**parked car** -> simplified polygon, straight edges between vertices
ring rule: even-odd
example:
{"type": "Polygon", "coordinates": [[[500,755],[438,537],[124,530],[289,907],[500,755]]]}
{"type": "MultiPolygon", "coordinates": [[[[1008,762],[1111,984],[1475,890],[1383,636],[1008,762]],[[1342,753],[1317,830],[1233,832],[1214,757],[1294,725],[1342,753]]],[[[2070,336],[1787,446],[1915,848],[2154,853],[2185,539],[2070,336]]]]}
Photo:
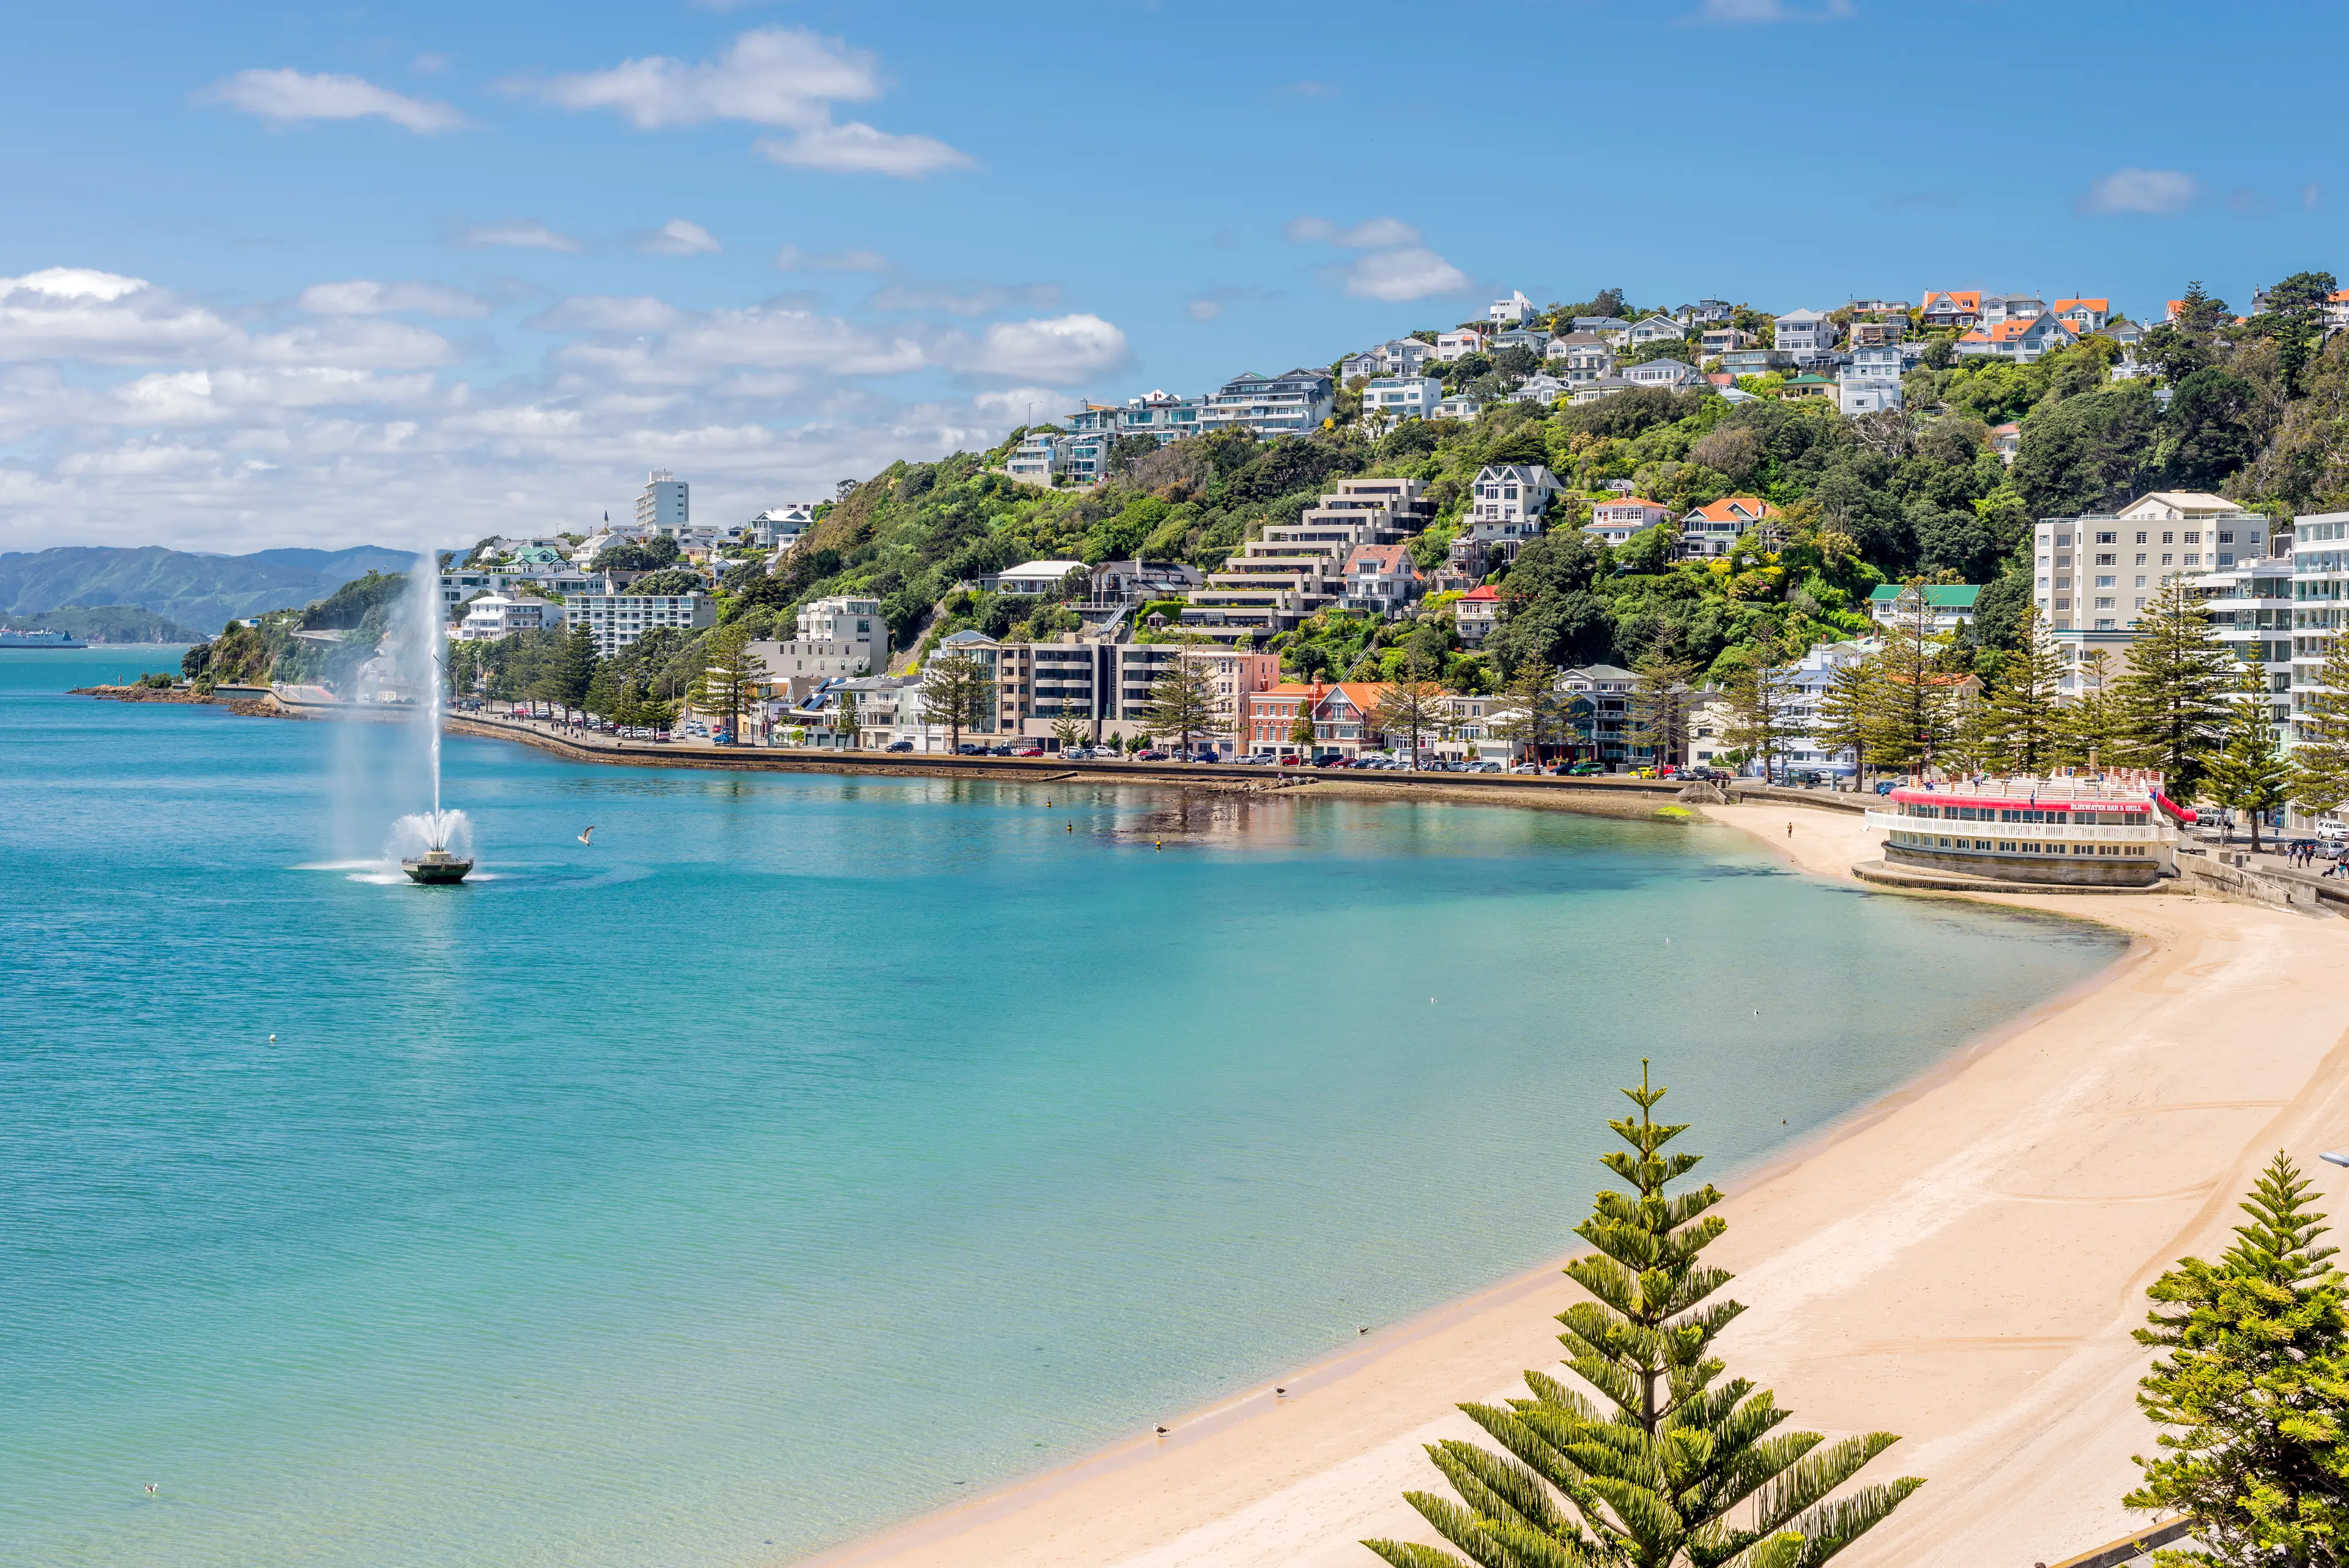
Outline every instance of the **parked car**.
{"type": "Polygon", "coordinates": [[[1148,748],[1135,753],[1133,760],[1143,762],[1168,761],[1169,755],[1166,752],[1154,748],[1148,748]]]}
{"type": "Polygon", "coordinates": [[[2313,829],[2315,837],[2321,842],[2334,843],[2349,842],[2349,823],[2334,820],[2319,820],[2313,829]]]}
{"type": "Polygon", "coordinates": [[[988,748],[986,754],[1000,756],[1010,756],[1016,754],[1013,747],[1007,743],[988,748]]]}
{"type": "Polygon", "coordinates": [[[1201,748],[1194,754],[1193,761],[1204,763],[1219,763],[1222,759],[1217,752],[1209,748],[1201,748]]]}
{"type": "Polygon", "coordinates": [[[1874,792],[1880,796],[1890,794],[1896,785],[1896,782],[1891,780],[1880,780],[1874,785],[1874,792]]]}
{"type": "Polygon", "coordinates": [[[1538,774],[1543,771],[1538,764],[1531,762],[1519,763],[1506,770],[1515,774],[1538,774]]]}
{"type": "Polygon", "coordinates": [[[1027,758],[1040,758],[1046,754],[1040,747],[1028,746],[1015,749],[1009,753],[1015,757],[1027,758]]]}
{"type": "Polygon", "coordinates": [[[911,753],[916,748],[910,740],[899,740],[890,743],[884,748],[885,753],[911,753]]]}
{"type": "Polygon", "coordinates": [[[1572,764],[1568,771],[1569,776],[1587,776],[1603,774],[1606,771],[1605,763],[1596,761],[1583,761],[1572,764]]]}
{"type": "Polygon", "coordinates": [[[1286,767],[1303,765],[1301,757],[1294,753],[1284,753],[1278,758],[1277,765],[1286,767]]]}

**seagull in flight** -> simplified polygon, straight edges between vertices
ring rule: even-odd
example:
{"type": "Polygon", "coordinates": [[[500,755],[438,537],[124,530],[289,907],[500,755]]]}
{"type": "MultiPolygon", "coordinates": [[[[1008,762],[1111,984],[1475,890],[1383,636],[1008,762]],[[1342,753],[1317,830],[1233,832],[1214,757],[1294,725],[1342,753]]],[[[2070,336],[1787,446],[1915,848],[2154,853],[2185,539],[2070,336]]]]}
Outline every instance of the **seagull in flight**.
{"type": "Polygon", "coordinates": [[[592,835],[595,830],[594,826],[590,824],[578,836],[578,842],[592,846],[592,835]]]}

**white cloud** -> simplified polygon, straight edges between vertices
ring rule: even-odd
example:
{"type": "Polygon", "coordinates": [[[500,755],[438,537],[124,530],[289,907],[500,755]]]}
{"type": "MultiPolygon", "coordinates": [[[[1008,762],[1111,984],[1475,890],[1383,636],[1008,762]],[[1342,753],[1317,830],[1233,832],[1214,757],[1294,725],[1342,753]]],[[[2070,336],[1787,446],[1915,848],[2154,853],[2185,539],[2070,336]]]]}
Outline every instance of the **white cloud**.
{"type": "Polygon", "coordinates": [[[945,170],[975,167],[975,160],[942,141],[924,135],[885,133],[859,121],[803,130],[790,140],[764,137],[753,143],[758,153],[783,166],[844,173],[880,173],[900,178],[918,178],[945,170]]]}
{"type": "Polygon", "coordinates": [[[463,232],[458,238],[458,244],[471,247],[536,248],[566,254],[576,254],[585,248],[578,240],[554,231],[535,222],[522,221],[501,223],[477,225],[463,232]]]}
{"type": "Polygon", "coordinates": [[[1291,220],[1283,229],[1283,234],[1293,242],[1328,244],[1352,249],[1383,248],[1416,244],[1423,236],[1418,229],[1392,217],[1373,218],[1344,229],[1324,219],[1308,215],[1291,220]]]}
{"type": "Polygon", "coordinates": [[[221,104],[281,125],[314,120],[343,120],[379,117],[421,135],[460,130],[470,123],[460,112],[447,104],[412,98],[350,76],[279,69],[245,69],[199,93],[197,101],[221,104]]]}
{"type": "Polygon", "coordinates": [[[546,330],[585,330],[636,333],[661,331],[682,319],[682,313],[655,297],[577,296],[561,301],[531,319],[526,325],[546,330]]]}
{"type": "Polygon", "coordinates": [[[52,267],[14,278],[0,278],[0,297],[20,291],[62,299],[112,302],[150,287],[147,280],[86,268],[52,267]]]}
{"type": "Polygon", "coordinates": [[[1061,285],[1050,282],[1011,286],[979,283],[894,284],[877,289],[864,301],[869,309],[885,312],[939,312],[966,317],[988,314],[1017,305],[1045,308],[1059,303],[1065,293],[1061,285]]]}
{"type": "Polygon", "coordinates": [[[559,76],[543,82],[517,81],[508,86],[571,109],[611,109],[642,130],[659,130],[727,120],[791,130],[791,138],[761,138],[755,145],[759,153],[785,167],[910,178],[973,164],[968,156],[933,137],[888,133],[861,122],[833,123],[833,104],[876,99],[883,93],[876,56],[802,27],[768,26],[743,33],[717,58],[691,65],[668,56],[630,59],[608,70],[559,76]]]}
{"type": "Polygon", "coordinates": [[[1200,296],[1188,299],[1184,306],[1187,317],[1195,322],[1205,323],[1219,318],[1224,314],[1225,306],[1222,302],[1209,297],[1200,296]]]}
{"type": "Polygon", "coordinates": [[[2202,185],[2192,174],[2176,171],[2122,168],[2096,181],[2079,202],[2084,211],[2095,213],[2135,213],[2157,215],[2174,215],[2194,203],[2202,195],[2202,185]]]}
{"type": "Polygon", "coordinates": [[[976,342],[949,342],[942,358],[956,369],[973,376],[1030,379],[1067,387],[1124,368],[1131,356],[1125,335],[1112,323],[1088,313],[988,326],[976,342]]]}
{"type": "Polygon", "coordinates": [[[316,315],[373,315],[391,312],[412,311],[446,319],[478,319],[489,313],[489,302],[461,290],[419,282],[388,283],[360,279],[312,285],[299,296],[299,308],[316,315]]]}
{"type": "Polygon", "coordinates": [[[885,273],[893,269],[887,257],[867,248],[813,253],[803,252],[796,244],[786,244],[777,253],[773,264],[776,269],[787,272],[812,271],[862,273],[885,273]]]}
{"type": "Polygon", "coordinates": [[[723,248],[708,230],[698,224],[680,218],[671,220],[654,232],[639,239],[636,248],[645,254],[675,256],[681,256],[719,253],[723,248]]]}
{"type": "Polygon", "coordinates": [[[328,280],[292,299],[230,313],[191,300],[165,285],[96,269],[53,267],[0,280],[0,550],[68,543],[168,543],[181,548],[242,550],[285,544],[456,545],[485,534],[582,525],[626,503],[648,466],[688,471],[706,507],[730,515],[874,472],[890,462],[990,445],[1028,413],[1059,413],[1130,361],[1124,333],[1097,316],[1040,312],[1029,320],[957,320],[950,306],[1019,303],[1043,286],[905,285],[931,291],[923,310],[882,317],[833,314],[813,297],[787,296],[740,307],[688,311],[654,297],[580,296],[558,301],[530,324],[559,332],[535,368],[473,377],[460,346],[421,326],[414,310],[461,304],[420,292],[439,286],[363,279],[328,280]]]}
{"type": "Polygon", "coordinates": [[[1392,302],[1403,302],[1464,294],[1469,289],[1469,276],[1432,250],[1414,247],[1364,254],[1343,269],[1344,292],[1352,296],[1392,302]]]}
{"type": "Polygon", "coordinates": [[[1697,11],[1684,20],[1701,24],[1725,25],[1747,25],[1789,23],[1815,23],[1847,19],[1856,14],[1850,0],[1822,0],[1819,5],[1806,6],[1787,4],[1785,0],[1702,0],[1697,11]]]}
{"type": "Polygon", "coordinates": [[[561,107],[577,109],[607,109],[618,112],[640,129],[665,129],[725,119],[809,130],[829,123],[831,102],[871,100],[881,93],[874,57],[804,29],[771,26],[744,33],[718,59],[693,65],[665,56],[629,60],[609,70],[559,76],[541,84],[513,84],[561,107]]]}

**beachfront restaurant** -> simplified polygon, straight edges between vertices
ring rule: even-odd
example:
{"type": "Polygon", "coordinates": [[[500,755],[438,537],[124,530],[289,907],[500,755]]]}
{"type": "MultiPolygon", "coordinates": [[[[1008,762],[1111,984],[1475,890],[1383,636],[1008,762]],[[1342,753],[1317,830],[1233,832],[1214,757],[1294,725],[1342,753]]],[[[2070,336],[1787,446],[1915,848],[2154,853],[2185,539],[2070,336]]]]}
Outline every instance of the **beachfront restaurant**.
{"type": "Polygon", "coordinates": [[[2174,872],[2177,828],[2195,817],[2163,796],[2159,774],[2106,775],[2098,778],[2020,777],[1915,784],[1892,790],[1887,809],[1868,812],[1867,826],[1885,832],[1884,858],[1890,863],[1951,875],[2025,883],[2059,883],[2075,886],[2146,887],[2174,872]]]}

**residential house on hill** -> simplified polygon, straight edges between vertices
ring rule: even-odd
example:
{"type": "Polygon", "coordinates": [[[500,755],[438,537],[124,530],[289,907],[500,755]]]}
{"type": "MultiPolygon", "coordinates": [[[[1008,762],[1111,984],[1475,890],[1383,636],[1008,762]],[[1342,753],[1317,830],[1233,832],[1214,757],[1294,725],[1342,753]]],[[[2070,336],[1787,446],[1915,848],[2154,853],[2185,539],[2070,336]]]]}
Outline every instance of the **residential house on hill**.
{"type": "Polygon", "coordinates": [[[1837,338],[1836,324],[1826,314],[1804,307],[1775,318],[1774,346],[1795,365],[1806,366],[1825,360],[1834,348],[1837,338]]]}
{"type": "Polygon", "coordinates": [[[1514,402],[1527,402],[1545,406],[1552,404],[1559,398],[1569,395],[1573,385],[1563,379],[1546,373],[1537,373],[1519,384],[1509,395],[1506,400],[1514,402]]]}
{"type": "Polygon", "coordinates": [[[1481,646],[1501,620],[1501,606],[1498,589],[1485,584],[1469,590],[1454,605],[1455,627],[1464,644],[1472,648],[1481,646]]]}
{"type": "Polygon", "coordinates": [[[1980,326],[1993,327],[2004,322],[2033,319],[2048,313],[2045,302],[2032,295],[1985,295],[1981,299],[1980,326]]]}
{"type": "Polygon", "coordinates": [[[1682,518],[1679,556],[1684,559],[1703,559],[1725,556],[1738,539],[1750,530],[1762,527],[1766,534],[1780,514],[1764,499],[1753,496],[1731,496],[1694,508],[1682,518]]]}
{"type": "Polygon", "coordinates": [[[1726,351],[1720,357],[1723,371],[1734,377],[1752,376],[1756,377],[1780,372],[1792,367],[1793,361],[1789,356],[1775,348],[1749,347],[1726,351]]]}
{"type": "Polygon", "coordinates": [[[1473,327],[1461,327],[1439,334],[1435,343],[1436,358],[1443,362],[1453,362],[1470,355],[1483,352],[1485,346],[1485,335],[1473,327]]]}
{"type": "Polygon", "coordinates": [[[1485,405],[1485,400],[1479,395],[1463,391],[1444,399],[1434,410],[1436,417],[1466,420],[1474,420],[1481,414],[1485,405]]]}
{"type": "Polygon", "coordinates": [[[2104,329],[2109,318],[2110,309],[2108,298],[2062,298],[2052,302],[2047,312],[2064,321],[2075,335],[2084,336],[2088,333],[2104,329]]]}
{"type": "Polygon", "coordinates": [[[1941,291],[1929,290],[1924,293],[1920,314],[1925,327],[1964,330],[1977,325],[1982,314],[1982,291],[1941,291]]]}
{"type": "MultiPolygon", "coordinates": [[[[1938,633],[1952,633],[1972,618],[1982,587],[1977,585],[1932,585],[1916,589],[1930,610],[1933,629],[1938,633]]],[[[1911,590],[1900,584],[1879,584],[1870,593],[1867,607],[1872,619],[1884,626],[1904,625],[1910,612],[1904,596],[1911,590]]]]}
{"type": "Polygon", "coordinates": [[[2052,350],[2076,341],[2067,323],[2052,315],[2044,314],[2033,317],[2006,319],[1996,324],[1979,327],[1962,336],[1956,344],[1956,351],[1961,357],[2003,358],[2028,364],[2052,350]]]}
{"type": "Polygon", "coordinates": [[[1548,340],[1547,335],[1537,329],[1515,327],[1495,334],[1488,340],[1488,352],[1495,354],[1511,348],[1522,348],[1537,356],[1545,353],[1548,340]]]}
{"type": "Polygon", "coordinates": [[[1441,379],[1432,377],[1383,378],[1368,382],[1362,389],[1362,413],[1367,417],[1377,413],[1395,421],[1431,418],[1443,397],[1441,379]]]}
{"type": "Polygon", "coordinates": [[[1361,377],[1387,377],[1415,376],[1436,353],[1434,346],[1416,338],[1400,338],[1387,341],[1340,361],[1340,375],[1347,382],[1361,377]]]}
{"type": "Polygon", "coordinates": [[[1632,325],[1630,321],[1612,317],[1576,317],[1571,319],[1570,326],[1573,332],[1593,332],[1619,348],[1627,338],[1632,325]]]}
{"type": "Polygon", "coordinates": [[[1236,378],[1208,398],[1198,422],[1203,432],[1235,427],[1247,428],[1259,437],[1301,433],[1319,428],[1334,412],[1334,385],[1328,371],[1299,367],[1272,378],[1248,372],[1236,378]]]}
{"type": "Polygon", "coordinates": [[[1682,341],[1686,338],[1688,328],[1667,316],[1652,315],[1635,323],[1629,331],[1628,339],[1631,346],[1638,347],[1659,341],[1682,341]]]}
{"type": "Polygon", "coordinates": [[[1686,327],[1701,327],[1728,321],[1734,314],[1734,307],[1727,302],[1705,297],[1692,306],[1683,306],[1672,315],[1686,327]]]}
{"type": "Polygon", "coordinates": [[[1897,343],[1883,346],[1856,347],[1851,352],[1851,361],[1837,382],[1840,412],[1849,417],[1903,407],[1901,348],[1897,343]]]}
{"type": "Polygon", "coordinates": [[[1374,614],[1391,620],[1402,613],[1425,592],[1426,579],[1414,560],[1408,542],[1383,545],[1365,544],[1355,545],[1345,562],[1344,591],[1339,607],[1348,611],[1374,614]]]}
{"type": "Polygon", "coordinates": [[[1551,339],[1545,351],[1546,358],[1554,364],[1563,363],[1565,379],[1571,384],[1578,385],[1613,374],[1616,359],[1612,346],[1605,337],[1595,332],[1578,331],[1551,339]]]}
{"type": "Polygon", "coordinates": [[[1733,327],[1722,326],[1708,328],[1700,335],[1698,341],[1698,353],[1701,360],[1717,358],[1732,351],[1747,348],[1754,344],[1754,335],[1733,327]]]}
{"type": "Polygon", "coordinates": [[[2005,463],[2011,466],[2019,452],[2021,435],[2019,422],[2009,421],[1994,428],[1992,431],[1992,444],[2005,463]]]}
{"type": "Polygon", "coordinates": [[[1677,391],[1697,383],[1702,379],[1694,368],[1678,359],[1660,358],[1624,367],[1620,372],[1621,379],[1634,386],[1677,391]]]}
{"type": "Polygon", "coordinates": [[[1669,520],[1670,509],[1657,502],[1633,494],[1594,503],[1585,530],[1611,546],[1626,544],[1632,535],[1669,520]]]}

